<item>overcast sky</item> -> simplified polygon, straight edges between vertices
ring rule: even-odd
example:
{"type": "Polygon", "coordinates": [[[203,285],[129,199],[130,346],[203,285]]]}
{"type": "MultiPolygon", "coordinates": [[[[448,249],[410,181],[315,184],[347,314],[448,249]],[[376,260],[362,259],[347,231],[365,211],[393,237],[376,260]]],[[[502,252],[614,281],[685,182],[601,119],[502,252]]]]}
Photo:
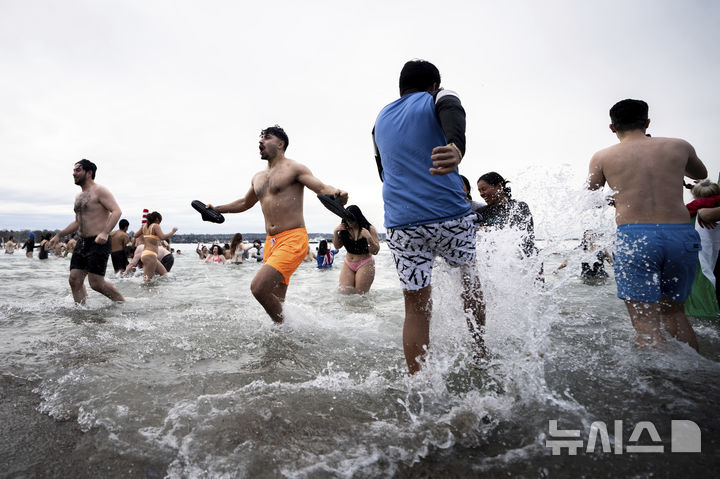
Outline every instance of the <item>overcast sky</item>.
{"type": "MultiPolygon", "coordinates": [[[[360,2],[302,1],[247,2],[233,1],[50,1],[0,0],[0,228],[61,229],[73,220],[72,203],[79,189],[72,181],[72,164],[84,157],[98,164],[97,182],[111,189],[133,229],[138,227],[143,207],[163,213],[165,230],[177,225],[182,233],[264,231],[259,205],[218,225],[202,222],[189,203],[194,199],[221,205],[245,195],[253,173],[267,167],[259,157],[257,142],[260,129],[278,123],[291,139],[287,156],[308,165],[320,180],[350,192],[350,203],[357,204],[382,232],[382,192],[374,161],[370,132],[379,109],[398,97],[398,75],[404,62],[415,57],[430,60],[441,70],[443,86],[458,93],[467,111],[468,147],[460,171],[472,180],[493,169],[514,181],[514,197],[527,200],[536,216],[551,218],[565,206],[553,200],[553,189],[580,189],[592,153],[617,141],[608,128],[608,108],[622,98],[640,98],[649,102],[652,136],[677,136],[691,141],[715,180],[720,168],[720,61],[720,1],[448,1],[442,2],[373,0],[360,2]]],[[[338,221],[306,190],[305,201],[306,222],[310,232],[331,232],[338,221]]]]}

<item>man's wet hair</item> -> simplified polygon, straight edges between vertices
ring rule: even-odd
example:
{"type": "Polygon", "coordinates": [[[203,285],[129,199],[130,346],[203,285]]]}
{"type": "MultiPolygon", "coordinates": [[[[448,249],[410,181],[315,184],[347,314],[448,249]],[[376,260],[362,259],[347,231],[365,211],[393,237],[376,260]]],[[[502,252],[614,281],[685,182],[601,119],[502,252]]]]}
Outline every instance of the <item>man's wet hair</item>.
{"type": "Polygon", "coordinates": [[[129,221],[125,219],[121,219],[119,222],[119,229],[124,229],[125,227],[129,227],[129,221]]]}
{"type": "Polygon", "coordinates": [[[647,103],[641,100],[630,99],[626,99],[616,103],[610,110],[609,114],[613,126],[617,131],[621,132],[645,128],[648,118],[648,114],[649,108],[647,103]]]}
{"type": "Polygon", "coordinates": [[[85,172],[91,171],[92,175],[92,179],[94,180],[96,175],[97,167],[94,163],[86,159],[81,160],[75,163],[79,165],[80,165],[85,172]]]}
{"type": "Polygon", "coordinates": [[[439,70],[431,63],[425,60],[416,59],[406,62],[401,71],[399,81],[399,88],[401,96],[410,91],[427,91],[431,89],[434,83],[440,87],[441,78],[439,70]]]}
{"type": "Polygon", "coordinates": [[[276,124],[276,125],[269,127],[262,130],[260,136],[263,137],[266,135],[271,135],[275,136],[280,139],[284,142],[284,150],[286,151],[289,145],[289,140],[287,135],[284,130],[280,126],[276,124]]]}

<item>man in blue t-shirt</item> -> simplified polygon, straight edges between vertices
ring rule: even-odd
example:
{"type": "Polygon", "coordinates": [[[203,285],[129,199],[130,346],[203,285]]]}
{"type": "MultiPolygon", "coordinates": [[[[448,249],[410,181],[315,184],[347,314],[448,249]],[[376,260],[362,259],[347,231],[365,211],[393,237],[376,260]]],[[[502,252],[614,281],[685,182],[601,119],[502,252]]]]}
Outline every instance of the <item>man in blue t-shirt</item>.
{"type": "Polygon", "coordinates": [[[475,266],[476,230],[457,167],[465,151],[465,112],[456,93],[440,88],[440,73],[434,65],[424,60],[412,60],[404,65],[399,79],[400,98],[383,108],[377,118],[373,132],[378,170],[382,181],[388,245],[392,253],[403,288],[405,301],[405,319],[403,331],[403,342],[406,361],[411,374],[419,371],[429,344],[429,323],[432,309],[430,284],[434,258],[441,255],[451,267],[463,267],[463,294],[464,308],[472,317],[466,318],[481,355],[485,352],[482,331],[485,321],[485,311],[475,266]]]}

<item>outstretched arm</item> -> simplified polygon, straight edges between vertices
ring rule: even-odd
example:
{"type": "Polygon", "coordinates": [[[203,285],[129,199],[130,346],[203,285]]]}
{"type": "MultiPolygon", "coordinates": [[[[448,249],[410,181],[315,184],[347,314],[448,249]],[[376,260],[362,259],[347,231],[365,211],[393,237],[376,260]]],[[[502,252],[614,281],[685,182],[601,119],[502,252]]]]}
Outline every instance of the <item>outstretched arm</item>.
{"type": "Polygon", "coordinates": [[[245,211],[255,205],[259,201],[252,185],[244,197],[227,204],[216,206],[209,204],[206,206],[221,213],[237,213],[245,211]]]}
{"type": "Polygon", "coordinates": [[[303,165],[298,164],[299,171],[298,176],[298,181],[305,186],[317,194],[330,194],[340,198],[342,204],[346,204],[348,199],[348,193],[332,186],[325,184],[313,175],[309,168],[303,165]]]}

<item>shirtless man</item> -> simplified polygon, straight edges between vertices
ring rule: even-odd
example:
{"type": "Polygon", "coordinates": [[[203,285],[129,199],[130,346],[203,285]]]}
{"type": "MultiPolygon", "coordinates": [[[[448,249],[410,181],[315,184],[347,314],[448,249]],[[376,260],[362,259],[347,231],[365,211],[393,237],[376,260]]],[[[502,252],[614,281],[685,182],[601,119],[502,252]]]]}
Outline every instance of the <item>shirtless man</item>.
{"type": "Polygon", "coordinates": [[[131,241],[127,231],[129,227],[129,222],[125,219],[121,219],[118,225],[118,229],[114,231],[110,234],[111,244],[111,258],[115,274],[120,271],[124,271],[128,264],[127,254],[125,250],[126,247],[131,241]]]}
{"type": "Polygon", "coordinates": [[[222,213],[238,213],[249,209],[259,201],[265,219],[266,239],[264,250],[263,265],[251,283],[251,292],[273,320],[279,323],[283,321],[282,308],[290,278],[307,254],[308,236],[305,227],[303,212],[303,194],[305,186],[318,194],[332,194],[340,198],[344,205],[347,201],[348,196],[346,192],[325,184],[313,176],[309,168],[284,156],[289,143],[288,138],[283,129],[276,125],[265,129],[261,132],[259,144],[260,157],[268,162],[267,168],[255,174],[252,179],[250,188],[244,197],[225,205],[213,206],[208,203],[207,208],[212,208],[222,213]]]}
{"type": "Polygon", "coordinates": [[[684,303],[691,290],[697,264],[700,239],[690,222],[690,217],[683,201],[683,185],[684,175],[695,180],[707,177],[707,170],[690,144],[682,139],[668,138],[649,138],[645,133],[649,125],[648,106],[644,101],[627,99],[619,102],[610,109],[611,124],[609,129],[617,135],[620,143],[601,150],[592,157],[589,167],[588,187],[592,190],[601,189],[607,182],[614,191],[614,205],[616,209],[617,237],[615,259],[615,273],[619,297],[625,301],[632,323],[638,335],[637,342],[641,345],[665,343],[663,328],[672,336],[698,350],[697,339],[684,311],[684,303]]]}
{"type": "Polygon", "coordinates": [[[84,159],[74,165],[73,174],[75,184],[81,187],[82,191],[75,199],[74,208],[76,219],[51,239],[51,249],[60,238],[77,230],[79,236],[71,260],[69,281],[75,303],[85,304],[87,296],[84,280],[87,275],[90,287],[114,301],[124,301],[123,297],[116,287],[104,279],[106,268],[111,249],[108,237],[122,213],[111,192],[106,188],[95,183],[96,165],[88,160],[84,159]]]}

